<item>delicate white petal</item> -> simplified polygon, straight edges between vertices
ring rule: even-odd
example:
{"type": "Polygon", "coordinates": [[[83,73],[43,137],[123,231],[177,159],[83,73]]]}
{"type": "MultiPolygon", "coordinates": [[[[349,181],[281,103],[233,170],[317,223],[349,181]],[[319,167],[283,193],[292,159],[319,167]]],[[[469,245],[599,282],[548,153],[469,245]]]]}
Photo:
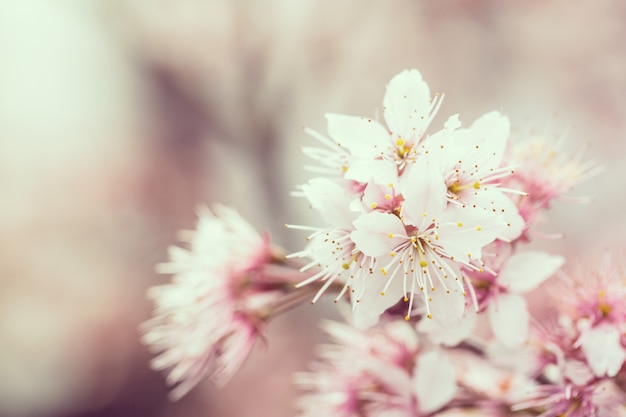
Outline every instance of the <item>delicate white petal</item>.
{"type": "Polygon", "coordinates": [[[480,193],[479,193],[481,201],[477,203],[481,207],[489,207],[484,205],[486,203],[496,209],[497,213],[503,218],[507,226],[498,237],[506,241],[512,241],[518,238],[524,230],[526,223],[520,214],[517,208],[511,199],[504,193],[497,188],[491,188],[480,193]]]}
{"type": "Polygon", "coordinates": [[[465,308],[463,316],[456,325],[449,327],[445,327],[439,324],[439,322],[433,319],[429,319],[426,317],[422,318],[418,326],[418,330],[428,334],[429,339],[434,343],[446,346],[453,347],[457,345],[469,337],[473,330],[476,322],[477,315],[474,309],[470,307],[471,308],[465,308]]]}
{"type": "Polygon", "coordinates": [[[363,278],[357,282],[351,295],[352,301],[354,306],[353,317],[353,325],[360,329],[365,329],[377,324],[381,315],[388,309],[397,303],[404,296],[402,284],[402,281],[398,279],[392,281],[386,289],[384,295],[380,295],[387,283],[388,277],[375,270],[374,273],[363,278]]]}
{"type": "Polygon", "coordinates": [[[513,292],[522,293],[529,291],[535,288],[555,273],[563,265],[564,261],[563,257],[536,251],[530,251],[515,254],[509,259],[500,272],[498,279],[498,283],[513,292]]]}
{"type": "Polygon", "coordinates": [[[394,77],[387,86],[386,93],[383,102],[383,114],[388,125],[393,134],[404,135],[406,140],[411,140],[416,132],[421,133],[425,128],[429,120],[429,115],[431,107],[431,99],[430,90],[427,84],[423,79],[419,71],[414,70],[406,70],[394,77]]]}
{"type": "Polygon", "coordinates": [[[328,132],[332,139],[342,147],[346,148],[350,151],[352,155],[361,158],[374,158],[380,155],[380,152],[386,149],[389,144],[389,133],[381,124],[374,120],[366,118],[339,114],[327,113],[326,116],[328,123],[328,132]]]}
{"type": "Polygon", "coordinates": [[[425,219],[430,220],[440,214],[447,204],[446,189],[445,183],[439,172],[428,165],[428,159],[424,157],[417,160],[410,168],[409,172],[404,174],[401,185],[402,194],[405,200],[402,206],[402,215],[406,222],[414,225],[418,225],[425,219]]]}
{"type": "Polygon", "coordinates": [[[352,162],[345,173],[344,178],[364,183],[372,181],[381,184],[394,184],[398,181],[397,167],[395,163],[385,160],[375,160],[357,160],[352,162]]]}
{"type": "Polygon", "coordinates": [[[373,212],[362,215],[354,221],[355,230],[351,234],[351,239],[356,244],[356,249],[368,256],[375,257],[388,254],[403,241],[406,240],[405,230],[399,218],[392,214],[379,212],[373,212]]]}
{"type": "Polygon", "coordinates": [[[455,148],[459,151],[458,158],[464,161],[471,161],[472,165],[477,164],[480,172],[487,173],[492,169],[496,169],[500,167],[503,158],[507,140],[510,133],[510,123],[507,117],[496,111],[485,114],[474,122],[469,129],[457,130],[454,135],[455,141],[455,148]]]}
{"type": "Polygon", "coordinates": [[[418,406],[420,411],[425,414],[430,413],[446,405],[454,396],[457,389],[455,368],[447,356],[437,351],[431,351],[420,355],[417,361],[415,371],[415,390],[418,400],[418,406]]]}
{"type": "Polygon", "coordinates": [[[466,207],[450,204],[444,211],[438,220],[440,221],[438,243],[449,255],[454,257],[458,260],[479,259],[484,246],[494,241],[502,232],[506,226],[504,220],[499,216],[492,212],[478,208],[466,207]]]}
{"type": "Polygon", "coordinates": [[[429,293],[431,299],[429,302],[429,307],[433,318],[442,328],[451,328],[459,325],[465,309],[465,298],[459,288],[455,287],[451,288],[450,293],[446,293],[440,285],[437,290],[429,293]]]}
{"type": "Polygon", "coordinates": [[[488,307],[488,315],[492,330],[497,340],[506,347],[511,348],[518,346],[524,342],[528,334],[529,315],[526,301],[522,296],[515,294],[500,294],[496,302],[492,302],[488,307]]]}
{"type": "Polygon", "coordinates": [[[310,203],[312,207],[320,212],[324,219],[334,226],[341,227],[350,228],[353,221],[357,214],[350,210],[350,203],[354,198],[345,189],[335,182],[327,178],[319,177],[311,180],[306,184],[302,185],[302,191],[310,203]]]}
{"type": "Polygon", "coordinates": [[[605,376],[614,377],[621,368],[626,358],[626,350],[620,342],[620,333],[618,329],[611,325],[602,325],[588,329],[584,332],[580,338],[581,347],[589,365],[597,377],[601,377],[605,376]]]}

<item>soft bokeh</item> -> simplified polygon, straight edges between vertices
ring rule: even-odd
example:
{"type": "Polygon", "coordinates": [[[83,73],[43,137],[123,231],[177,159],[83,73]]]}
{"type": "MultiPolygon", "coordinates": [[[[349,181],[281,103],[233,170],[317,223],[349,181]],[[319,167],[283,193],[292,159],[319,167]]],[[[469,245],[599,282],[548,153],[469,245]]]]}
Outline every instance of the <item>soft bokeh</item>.
{"type": "MultiPolygon", "coordinates": [[[[626,4],[620,0],[581,1],[417,0],[380,1],[196,0],[0,0],[0,188],[3,194],[0,222],[0,416],[293,416],[296,391],[291,384],[291,373],[305,369],[315,343],[323,338],[316,327],[319,317],[336,315],[331,304],[306,305],[271,324],[268,346],[260,348],[231,382],[220,391],[204,383],[179,403],[168,403],[162,376],[148,369],[149,354],[138,342],[137,325],[151,315],[145,289],[169,278],[154,274],[154,264],[166,260],[166,247],[175,241],[176,230],[193,227],[197,204],[219,202],[234,206],[260,230],[271,231],[275,243],[296,251],[304,242],[304,234],[284,229],[284,223],[307,224],[314,220],[305,203],[288,195],[307,175],[299,148],[314,142],[302,132],[303,125],[325,132],[324,112],[376,116],[388,79],[405,68],[418,68],[433,90],[447,94],[434,128],[441,126],[445,116],[459,112],[465,125],[489,110],[500,110],[512,119],[516,140],[536,134],[565,138],[564,151],[573,154],[586,147],[586,156],[605,166],[605,172],[580,185],[572,194],[593,196],[591,204],[555,204],[544,232],[565,232],[565,240],[538,242],[537,246],[572,257],[587,251],[626,245],[626,221],[620,184],[626,183],[626,4]]],[[[530,296],[540,300],[541,290],[530,296]]]]}

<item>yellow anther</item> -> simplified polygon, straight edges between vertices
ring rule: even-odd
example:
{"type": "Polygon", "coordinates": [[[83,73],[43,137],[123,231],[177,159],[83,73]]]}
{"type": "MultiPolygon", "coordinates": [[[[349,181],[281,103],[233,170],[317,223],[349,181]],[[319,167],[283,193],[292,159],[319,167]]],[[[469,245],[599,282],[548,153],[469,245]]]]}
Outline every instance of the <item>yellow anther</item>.
{"type": "Polygon", "coordinates": [[[381,271],[383,275],[387,275],[387,270],[385,268],[381,268],[381,271]]]}
{"type": "Polygon", "coordinates": [[[427,316],[430,320],[431,319],[433,318],[432,314],[428,314],[427,316]]]}
{"type": "Polygon", "coordinates": [[[474,181],[473,188],[477,190],[480,189],[481,185],[482,184],[478,181],[476,181],[475,183],[474,181]]]}
{"type": "Polygon", "coordinates": [[[403,139],[401,138],[400,138],[396,140],[396,143],[398,147],[400,147],[404,146],[405,143],[403,139]]]}
{"type": "Polygon", "coordinates": [[[476,229],[477,231],[481,231],[482,229],[482,227],[481,226],[477,226],[476,229]]]}
{"type": "Polygon", "coordinates": [[[393,238],[394,237],[393,233],[390,232],[387,236],[389,237],[387,238],[393,238]]]}
{"type": "Polygon", "coordinates": [[[422,217],[425,218],[427,217],[427,213],[423,212],[425,213],[422,213],[422,217]]]}
{"type": "Polygon", "coordinates": [[[343,173],[346,173],[348,170],[348,166],[344,165],[341,168],[343,173]]]}
{"type": "Polygon", "coordinates": [[[396,253],[392,251],[391,253],[390,251],[390,257],[394,257],[396,254],[396,253]]]}
{"type": "Polygon", "coordinates": [[[385,294],[384,290],[383,292],[382,290],[380,293],[381,296],[384,296],[385,294]]]}
{"type": "Polygon", "coordinates": [[[344,263],[343,265],[342,263],[342,268],[346,270],[348,270],[350,268],[350,264],[346,263],[344,263]]]}
{"type": "Polygon", "coordinates": [[[408,315],[406,315],[404,319],[406,320],[404,321],[410,321],[410,316],[408,315]]]}
{"type": "Polygon", "coordinates": [[[375,202],[371,203],[371,207],[372,209],[376,209],[377,208],[377,204],[378,203],[375,202]]]}
{"type": "Polygon", "coordinates": [[[391,200],[392,196],[388,194],[385,194],[384,198],[387,200],[391,200]]]}
{"type": "Polygon", "coordinates": [[[420,266],[423,267],[427,267],[428,263],[424,260],[421,260],[420,262],[420,266]]]}
{"type": "Polygon", "coordinates": [[[458,222],[457,225],[458,227],[462,227],[463,225],[463,223],[462,222],[458,222]]]}
{"type": "Polygon", "coordinates": [[[389,188],[393,188],[394,187],[393,183],[389,183],[388,186],[389,188]]]}
{"type": "Polygon", "coordinates": [[[404,302],[408,302],[409,300],[409,298],[405,296],[403,299],[404,302]]]}
{"type": "Polygon", "coordinates": [[[611,306],[606,303],[602,302],[598,304],[598,309],[601,313],[603,317],[608,317],[611,312],[611,306]]]}

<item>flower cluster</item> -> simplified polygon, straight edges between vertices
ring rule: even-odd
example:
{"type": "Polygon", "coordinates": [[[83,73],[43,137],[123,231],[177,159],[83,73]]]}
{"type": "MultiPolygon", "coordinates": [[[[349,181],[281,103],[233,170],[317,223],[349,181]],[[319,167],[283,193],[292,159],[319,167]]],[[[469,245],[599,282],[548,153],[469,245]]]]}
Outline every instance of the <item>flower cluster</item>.
{"type": "Polygon", "coordinates": [[[196,231],[182,233],[190,249],[170,247],[170,262],[159,265],[158,271],[174,275],[171,283],[148,290],[155,304],[154,317],[142,325],[143,341],[159,354],[152,362],[153,369],[170,370],[166,382],[176,386],[171,397],[178,400],[206,376],[219,385],[225,383],[243,363],[270,319],[298,304],[333,293],[338,304],[350,299],[348,324],[325,322],[324,329],[334,343],[321,346],[310,371],[297,374],[294,382],[307,392],[297,401],[303,417],[335,415],[340,417],[493,416],[543,417],[626,416],[626,336],[626,280],[610,257],[600,267],[590,261],[586,271],[563,273],[564,257],[522,247],[538,235],[533,228],[554,199],[561,198],[578,182],[599,172],[595,164],[564,156],[543,140],[510,144],[510,121],[500,112],[489,112],[464,128],[458,115],[449,116],[440,129],[432,127],[444,96],[431,93],[418,70],[407,70],[394,77],[386,87],[381,120],[328,113],[328,137],[309,129],[305,130],[325,146],[305,148],[303,152],[319,164],[311,169],[319,174],[295,191],[320,213],[326,223],[320,227],[289,225],[312,232],[304,249],[283,257],[234,210],[217,205],[212,212],[203,208],[196,231]],[[561,305],[553,320],[544,323],[532,318],[525,295],[556,275],[560,277],[557,288],[561,305]]]}
{"type": "Polygon", "coordinates": [[[450,402],[457,390],[455,367],[446,354],[435,346],[421,344],[413,328],[407,323],[400,321],[391,321],[367,330],[360,330],[342,323],[330,322],[324,323],[324,329],[336,344],[320,346],[319,356],[323,361],[311,364],[314,371],[295,375],[295,384],[310,392],[299,399],[298,404],[303,411],[302,417],[329,415],[340,417],[407,416],[426,415],[441,408],[450,402]]]}
{"type": "MultiPolygon", "coordinates": [[[[387,86],[382,112],[386,125],[369,118],[332,114],[327,114],[329,138],[309,130],[326,148],[306,148],[304,152],[321,164],[317,171],[324,174],[301,186],[300,192],[327,221],[329,225],[314,230],[305,249],[291,256],[311,258],[307,267],[319,270],[300,285],[319,280],[329,285],[336,281],[344,286],[337,298],[349,291],[353,305],[355,326],[366,328],[376,323],[382,313],[404,300],[407,321],[412,315],[431,318],[443,327],[453,328],[467,315],[466,306],[470,305],[476,311],[489,310],[494,331],[504,342],[515,343],[523,340],[526,332],[511,333],[511,321],[527,322],[526,304],[519,294],[532,289],[555,272],[563,262],[562,258],[540,253],[515,254],[515,248],[530,226],[530,221],[520,214],[520,209],[530,197],[525,189],[511,187],[528,185],[529,192],[534,193],[537,187],[521,180],[515,169],[523,160],[512,158],[509,143],[510,123],[507,117],[498,112],[487,113],[467,127],[462,127],[457,114],[449,117],[441,129],[428,133],[431,123],[442,103],[442,96],[433,96],[418,70],[407,70],[394,77],[387,86]]],[[[327,289],[322,285],[318,297],[327,289]]],[[[549,198],[559,196],[555,190],[549,198]]]]}
{"type": "Polygon", "coordinates": [[[207,376],[217,385],[223,385],[237,371],[249,354],[257,339],[263,335],[265,323],[277,314],[299,302],[309,294],[295,291],[287,278],[294,275],[293,268],[286,268],[291,274],[285,274],[281,259],[275,259],[266,236],[261,236],[233,209],[217,205],[212,212],[205,208],[199,209],[199,220],[196,231],[183,231],[180,237],[190,245],[189,250],[174,246],[169,248],[170,262],[158,265],[157,272],[175,275],[171,283],[150,288],[147,295],[155,302],[154,317],[142,325],[142,341],[160,355],[153,359],[151,365],[154,370],[170,370],[166,382],[177,387],[171,392],[171,399],[180,399],[202,379],[207,376]]]}

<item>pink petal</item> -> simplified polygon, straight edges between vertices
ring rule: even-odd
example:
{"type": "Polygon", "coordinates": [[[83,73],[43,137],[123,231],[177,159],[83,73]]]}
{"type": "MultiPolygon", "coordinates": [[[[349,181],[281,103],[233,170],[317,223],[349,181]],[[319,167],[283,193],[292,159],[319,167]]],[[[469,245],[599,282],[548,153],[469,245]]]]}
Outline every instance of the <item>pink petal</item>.
{"type": "Polygon", "coordinates": [[[437,351],[431,351],[420,355],[417,361],[415,371],[415,383],[414,387],[418,400],[418,406],[420,411],[425,414],[430,413],[446,405],[454,396],[457,390],[455,369],[448,357],[437,351]]]}
{"type": "Polygon", "coordinates": [[[356,249],[368,256],[375,257],[388,254],[407,238],[403,224],[398,217],[392,214],[379,212],[371,212],[362,215],[353,222],[355,229],[351,234],[351,239],[356,244],[356,249]]]}
{"type": "Polygon", "coordinates": [[[491,303],[488,307],[488,315],[492,330],[497,340],[504,346],[508,348],[513,348],[522,344],[525,340],[528,332],[529,316],[526,300],[522,296],[515,294],[500,294],[496,301],[491,303]]]}
{"type": "Polygon", "coordinates": [[[498,283],[513,292],[520,293],[524,293],[532,290],[538,286],[557,271],[564,264],[564,257],[552,255],[542,252],[532,251],[513,254],[499,273],[498,283]]]}

